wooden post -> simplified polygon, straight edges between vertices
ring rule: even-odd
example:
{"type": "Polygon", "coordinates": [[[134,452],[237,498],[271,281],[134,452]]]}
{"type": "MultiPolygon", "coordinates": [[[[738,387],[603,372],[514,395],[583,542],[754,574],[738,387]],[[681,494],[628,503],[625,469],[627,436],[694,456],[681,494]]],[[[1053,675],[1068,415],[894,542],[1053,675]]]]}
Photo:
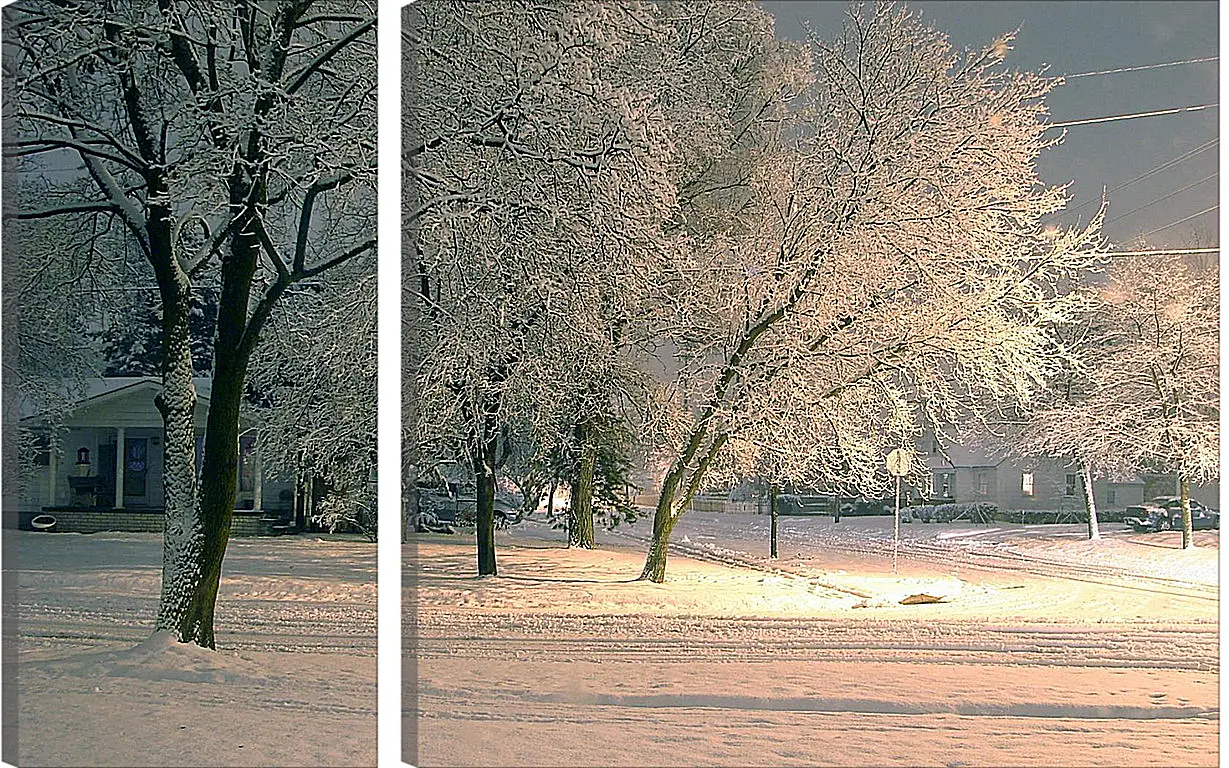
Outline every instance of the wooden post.
{"type": "Polygon", "coordinates": [[[1188,549],[1194,547],[1193,534],[1193,523],[1189,492],[1189,482],[1185,477],[1179,476],[1179,496],[1181,504],[1182,536],[1182,549],[1188,549]]]}
{"type": "Polygon", "coordinates": [[[297,468],[293,475],[292,498],[292,518],[297,531],[301,532],[305,526],[301,523],[299,515],[300,509],[301,477],[297,468]]]}
{"type": "Polygon", "coordinates": [[[114,502],[114,508],[122,509],[124,505],[124,473],[126,462],[125,427],[116,427],[116,456],[114,502]]]}
{"type": "Polygon", "coordinates": [[[770,558],[774,559],[778,558],[778,518],[777,495],[777,487],[774,482],[769,489],[770,519],[770,558]]]}

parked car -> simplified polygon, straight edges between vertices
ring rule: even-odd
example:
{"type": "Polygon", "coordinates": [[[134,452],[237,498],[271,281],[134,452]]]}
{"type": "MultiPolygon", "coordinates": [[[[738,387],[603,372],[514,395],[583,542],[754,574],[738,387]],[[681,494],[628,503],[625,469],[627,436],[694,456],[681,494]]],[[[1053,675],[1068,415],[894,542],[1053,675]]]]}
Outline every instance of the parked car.
{"type": "MultiPolygon", "coordinates": [[[[1123,522],[1132,526],[1135,531],[1140,533],[1182,529],[1182,513],[1181,498],[1174,496],[1160,496],[1141,504],[1127,507],[1124,513],[1123,522]]],[[[1192,498],[1190,502],[1192,517],[1192,526],[1194,530],[1219,529],[1219,511],[1205,506],[1192,498]]]]}
{"type": "MultiPolygon", "coordinates": [[[[445,488],[421,490],[419,498],[419,528],[434,532],[453,533],[452,526],[475,526],[477,510],[476,489],[471,485],[455,485],[445,488]]],[[[494,506],[495,526],[502,529],[521,522],[524,517],[516,499],[509,494],[497,491],[494,506]]]]}

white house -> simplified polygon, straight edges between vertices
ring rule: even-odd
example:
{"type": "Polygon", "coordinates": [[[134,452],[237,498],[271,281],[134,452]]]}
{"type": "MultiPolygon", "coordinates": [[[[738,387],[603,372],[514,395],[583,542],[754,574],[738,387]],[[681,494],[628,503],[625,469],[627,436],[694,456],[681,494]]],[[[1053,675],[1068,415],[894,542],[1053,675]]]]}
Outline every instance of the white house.
{"type": "MultiPolygon", "coordinates": [[[[164,513],[162,472],[163,424],[153,400],[162,385],[155,377],[123,377],[92,380],[76,404],[52,418],[44,414],[24,414],[20,425],[35,435],[37,451],[30,474],[24,478],[17,524],[25,529],[38,516],[43,525],[55,519],[55,530],[90,532],[104,530],[161,531],[164,513]]],[[[255,426],[241,419],[239,486],[232,532],[236,535],[282,532],[294,527],[295,501],[291,482],[270,478],[262,467],[255,426]]],[[[210,380],[196,379],[197,403],[196,412],[198,471],[209,404],[210,380]]]]}
{"type": "MultiPolygon", "coordinates": [[[[995,457],[987,452],[958,445],[946,445],[941,451],[929,429],[917,445],[930,469],[928,497],[959,502],[986,501],[995,503],[1001,510],[1024,512],[1053,512],[1057,518],[1082,518],[1085,512],[1079,466],[1061,460],[1030,457],[995,457]]],[[[1129,506],[1157,496],[1178,494],[1173,474],[1144,474],[1123,482],[1102,478],[1093,481],[1094,497],[1100,514],[1113,516],[1129,506]]],[[[1219,482],[1201,486],[1191,485],[1191,497],[1213,508],[1219,507],[1219,482]]]]}

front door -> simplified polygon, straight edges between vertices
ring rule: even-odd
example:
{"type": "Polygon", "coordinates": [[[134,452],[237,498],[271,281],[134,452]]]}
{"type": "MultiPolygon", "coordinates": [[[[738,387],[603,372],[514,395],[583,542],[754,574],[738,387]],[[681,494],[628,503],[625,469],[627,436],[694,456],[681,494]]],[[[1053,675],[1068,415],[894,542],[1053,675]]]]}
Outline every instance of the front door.
{"type": "Polygon", "coordinates": [[[98,445],[98,454],[95,464],[98,481],[95,503],[98,507],[109,508],[113,506],[115,498],[116,443],[104,443],[98,445]]]}
{"type": "Polygon", "coordinates": [[[125,437],[124,493],[125,501],[130,498],[138,501],[144,501],[147,494],[146,486],[148,467],[148,438],[142,437],[125,437]]]}

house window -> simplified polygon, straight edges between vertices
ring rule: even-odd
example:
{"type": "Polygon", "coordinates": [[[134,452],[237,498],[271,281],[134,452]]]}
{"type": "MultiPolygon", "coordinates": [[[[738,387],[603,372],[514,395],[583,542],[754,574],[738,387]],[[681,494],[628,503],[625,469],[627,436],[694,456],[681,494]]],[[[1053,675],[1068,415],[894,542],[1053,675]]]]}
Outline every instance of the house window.
{"type": "Polygon", "coordinates": [[[952,473],[941,472],[935,474],[933,485],[938,491],[938,496],[942,498],[952,498],[953,477],[952,473]]]}
{"type": "Polygon", "coordinates": [[[978,474],[977,480],[978,484],[978,493],[983,496],[989,495],[989,479],[988,474],[983,472],[978,474]]]}
{"type": "Polygon", "coordinates": [[[1116,489],[1112,487],[1107,490],[1106,495],[1106,501],[1108,505],[1112,505],[1116,504],[1116,489]]]}
{"type": "Polygon", "coordinates": [[[1078,474],[1066,474],[1065,496],[1069,497],[1073,497],[1076,495],[1078,480],[1078,474]]]}
{"type": "Polygon", "coordinates": [[[1031,497],[1035,495],[1035,472],[1024,472],[1022,475],[1021,490],[1023,495],[1031,497]]]}

